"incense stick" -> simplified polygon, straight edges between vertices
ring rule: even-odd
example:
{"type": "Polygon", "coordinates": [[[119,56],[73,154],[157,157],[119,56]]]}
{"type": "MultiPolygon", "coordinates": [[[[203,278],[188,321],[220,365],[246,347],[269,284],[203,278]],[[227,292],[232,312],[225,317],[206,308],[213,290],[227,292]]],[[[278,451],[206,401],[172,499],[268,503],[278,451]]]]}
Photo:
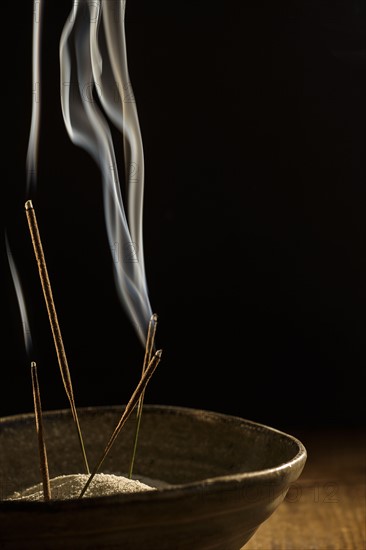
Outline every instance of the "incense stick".
{"type": "Polygon", "coordinates": [[[73,391],[70,373],[67,360],[60,328],[58,320],[49,277],[38,226],[37,220],[32,201],[28,200],[25,204],[25,209],[32,241],[45,300],[57,355],[60,370],[66,393],[70,403],[72,413],[76,428],[85,466],[86,472],[90,473],[76,408],[73,391]]]}
{"type": "Polygon", "coordinates": [[[95,475],[96,475],[113,445],[120,432],[136,405],[139,399],[146,387],[161,359],[162,354],[162,350],[158,350],[154,355],[144,372],[136,388],[124,410],[120,420],[117,425],[110,438],[101,457],[94,468],[80,494],[79,499],[84,495],[95,475]]]}
{"type": "Polygon", "coordinates": [[[38,442],[40,466],[42,480],[44,500],[47,501],[51,499],[51,491],[49,475],[47,455],[43,429],[42,411],[40,394],[37,371],[37,366],[35,362],[31,362],[31,374],[33,394],[36,427],[38,438],[38,442]]]}
{"type": "MultiPolygon", "coordinates": [[[[144,363],[143,361],[142,374],[143,374],[151,360],[152,352],[154,347],[155,337],[157,326],[157,314],[153,314],[150,319],[147,336],[145,350],[144,363]]],[[[144,397],[145,392],[143,391],[139,399],[137,407],[137,414],[132,455],[129,472],[129,478],[132,478],[133,469],[136,455],[138,439],[142,414],[143,405],[144,397]]]]}

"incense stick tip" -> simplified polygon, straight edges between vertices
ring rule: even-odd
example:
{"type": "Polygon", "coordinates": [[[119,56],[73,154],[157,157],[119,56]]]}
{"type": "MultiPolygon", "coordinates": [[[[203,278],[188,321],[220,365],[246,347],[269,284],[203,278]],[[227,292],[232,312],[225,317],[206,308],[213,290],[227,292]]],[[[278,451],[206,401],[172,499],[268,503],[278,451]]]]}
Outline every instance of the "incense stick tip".
{"type": "Polygon", "coordinates": [[[31,367],[32,369],[36,368],[37,364],[36,366],[36,362],[32,361],[31,363],[31,367]]]}
{"type": "Polygon", "coordinates": [[[153,313],[150,320],[152,322],[157,323],[158,319],[158,315],[155,313],[153,313]]]}
{"type": "Polygon", "coordinates": [[[156,350],[155,356],[156,356],[160,359],[161,359],[162,353],[162,349],[161,349],[157,351],[156,350]]]}
{"type": "Polygon", "coordinates": [[[29,201],[26,201],[25,206],[25,210],[33,209],[33,205],[31,200],[27,200],[29,201]]]}

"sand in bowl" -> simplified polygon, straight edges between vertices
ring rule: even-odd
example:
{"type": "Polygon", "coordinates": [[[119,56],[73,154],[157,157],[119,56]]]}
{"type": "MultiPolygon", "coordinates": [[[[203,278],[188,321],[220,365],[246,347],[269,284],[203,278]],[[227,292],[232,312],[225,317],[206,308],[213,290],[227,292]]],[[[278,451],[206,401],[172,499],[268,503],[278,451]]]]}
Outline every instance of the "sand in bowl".
{"type": "MultiPolygon", "coordinates": [[[[83,498],[115,495],[123,493],[132,493],[144,491],[156,490],[156,487],[144,483],[136,479],[130,479],[119,475],[99,473],[95,475],[83,498]]],[[[52,500],[58,500],[77,499],[86,483],[89,478],[88,474],[72,474],[68,475],[63,475],[55,477],[50,480],[52,500]]],[[[21,491],[15,492],[5,500],[18,500],[43,501],[43,487],[41,482],[39,484],[32,486],[21,491]]]]}

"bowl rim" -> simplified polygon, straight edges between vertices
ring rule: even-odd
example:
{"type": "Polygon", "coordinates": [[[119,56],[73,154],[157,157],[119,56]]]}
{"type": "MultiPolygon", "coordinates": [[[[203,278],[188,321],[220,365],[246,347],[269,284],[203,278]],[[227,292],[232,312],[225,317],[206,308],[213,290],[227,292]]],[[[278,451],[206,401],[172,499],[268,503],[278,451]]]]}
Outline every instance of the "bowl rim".
{"type": "MultiPolygon", "coordinates": [[[[265,482],[274,480],[282,473],[300,470],[300,475],[307,459],[307,451],[304,445],[297,437],[273,427],[235,415],[218,412],[213,410],[182,406],[146,403],[143,408],[147,412],[157,412],[186,415],[205,415],[212,418],[214,417],[224,422],[238,422],[247,428],[258,431],[271,433],[282,438],[297,447],[297,453],[289,460],[274,467],[251,471],[210,477],[200,480],[182,484],[173,484],[151,491],[92,497],[85,496],[81,499],[38,501],[16,500],[0,500],[0,511],[16,509],[19,511],[40,508],[67,509],[83,507],[114,506],[118,503],[122,504],[130,502],[177,499],[183,495],[195,494],[198,488],[204,488],[206,495],[230,489],[232,485],[237,488],[261,481],[265,482]]],[[[123,411],[125,404],[120,405],[103,405],[78,407],[78,413],[111,412],[123,411]]],[[[34,412],[28,412],[0,417],[0,429],[5,424],[24,421],[34,421],[34,412]]],[[[42,412],[46,418],[52,418],[71,415],[70,409],[55,409],[42,412]]]]}

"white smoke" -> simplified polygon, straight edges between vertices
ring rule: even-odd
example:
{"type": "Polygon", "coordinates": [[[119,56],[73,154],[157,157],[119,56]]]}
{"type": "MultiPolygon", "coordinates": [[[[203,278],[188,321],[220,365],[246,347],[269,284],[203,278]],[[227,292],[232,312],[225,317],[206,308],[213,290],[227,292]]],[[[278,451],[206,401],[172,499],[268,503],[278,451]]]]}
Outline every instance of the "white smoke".
{"type": "Polygon", "coordinates": [[[8,240],[7,235],[5,235],[5,240],[8,260],[14,286],[16,293],[20,313],[22,322],[24,339],[26,350],[29,356],[32,349],[32,341],[28,317],[23,293],[19,275],[18,271],[15,264],[8,240]]]}
{"type": "Polygon", "coordinates": [[[27,194],[29,194],[31,186],[35,184],[38,168],[38,157],[39,139],[41,112],[41,46],[42,24],[44,4],[43,0],[34,0],[33,5],[33,31],[32,54],[32,86],[33,90],[31,123],[26,162],[27,178],[27,194]]]}
{"type": "Polygon", "coordinates": [[[74,0],[73,7],[63,30],[60,42],[61,103],[65,125],[71,141],[89,153],[99,167],[102,179],[106,228],[113,259],[114,273],[118,294],[142,342],[145,343],[147,327],[152,313],[148,295],[144,263],[142,226],[144,185],[144,162],[143,149],[137,112],[128,72],[124,23],[125,0],[74,0]],[[127,190],[126,209],[123,202],[115,152],[109,123],[114,124],[123,136],[123,157],[127,190]]]}

